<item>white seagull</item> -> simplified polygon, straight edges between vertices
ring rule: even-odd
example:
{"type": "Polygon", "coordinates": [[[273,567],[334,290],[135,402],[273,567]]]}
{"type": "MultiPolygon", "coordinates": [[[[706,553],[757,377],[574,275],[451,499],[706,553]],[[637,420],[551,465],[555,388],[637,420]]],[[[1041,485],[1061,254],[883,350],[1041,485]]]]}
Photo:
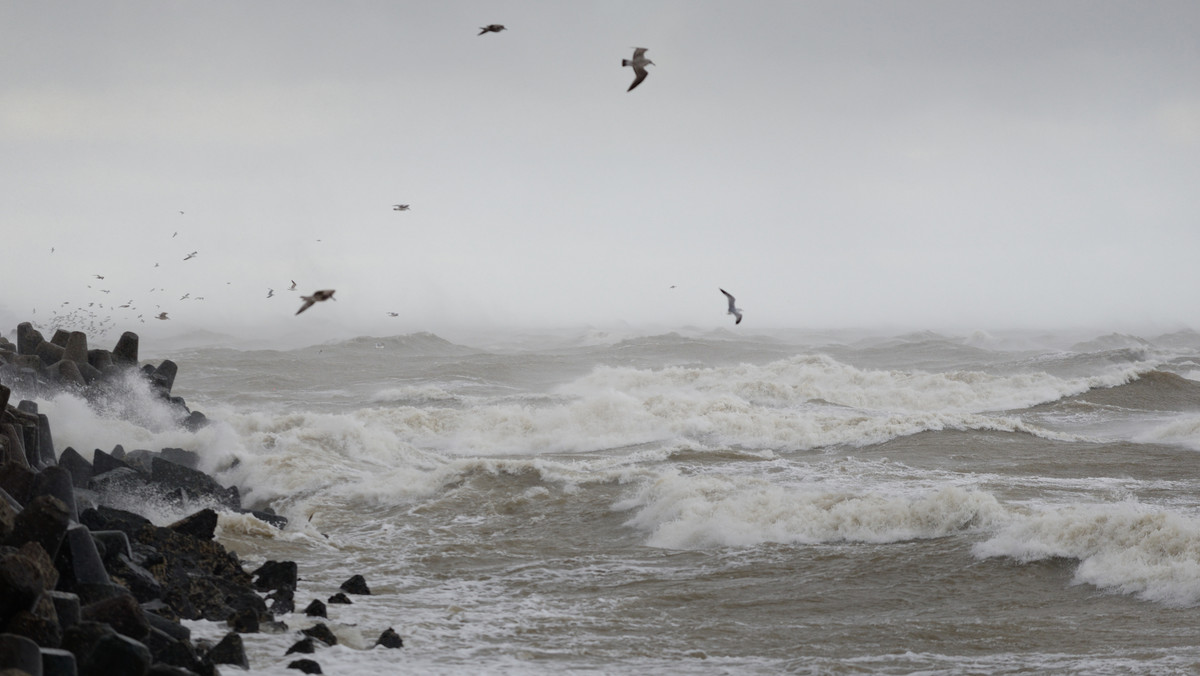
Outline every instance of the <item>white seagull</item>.
{"type": "Polygon", "coordinates": [[[729,293],[722,289],[718,289],[728,298],[728,309],[727,313],[736,316],[735,325],[738,324],[742,321],[742,309],[735,307],[735,298],[729,293]]]}
{"type": "Polygon", "coordinates": [[[638,86],[647,76],[648,72],[645,67],[647,65],[654,65],[652,60],[646,59],[644,55],[648,48],[634,48],[633,59],[622,59],[622,66],[632,66],[636,76],[635,79],[627,90],[627,92],[638,86]]]}

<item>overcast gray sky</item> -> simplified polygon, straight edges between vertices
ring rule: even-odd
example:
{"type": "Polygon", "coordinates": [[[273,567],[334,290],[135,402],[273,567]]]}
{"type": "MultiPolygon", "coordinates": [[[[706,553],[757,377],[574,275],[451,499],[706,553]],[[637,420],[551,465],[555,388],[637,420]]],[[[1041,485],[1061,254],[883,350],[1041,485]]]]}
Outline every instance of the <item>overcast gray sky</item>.
{"type": "Polygon", "coordinates": [[[382,335],[463,326],[733,326],[717,287],[732,291],[747,314],[738,331],[764,327],[1054,328],[1066,326],[1200,328],[1200,2],[1180,1],[655,2],[354,2],[172,1],[0,2],[0,316],[7,324],[97,302],[111,307],[121,326],[166,310],[172,319],[152,329],[341,325],[353,333],[382,335]],[[650,76],[631,93],[632,70],[619,65],[637,46],[649,48],[650,76]],[[294,317],[300,302],[290,280],[304,293],[334,287],[338,299],[294,317]],[[506,32],[476,35],[488,23],[506,24],[506,32]]]}

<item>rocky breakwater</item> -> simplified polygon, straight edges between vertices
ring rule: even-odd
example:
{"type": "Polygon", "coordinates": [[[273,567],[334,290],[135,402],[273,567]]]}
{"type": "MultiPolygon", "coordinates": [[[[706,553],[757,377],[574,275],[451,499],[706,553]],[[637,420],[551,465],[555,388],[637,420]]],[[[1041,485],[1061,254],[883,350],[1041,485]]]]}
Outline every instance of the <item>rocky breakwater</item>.
{"type": "MultiPolygon", "coordinates": [[[[28,324],[20,325],[17,346],[0,338],[0,672],[32,675],[217,674],[217,663],[245,664],[237,631],[256,630],[276,621],[236,556],[213,539],[219,516],[214,508],[243,512],[236,487],[225,487],[195,468],[196,454],[182,449],[95,452],[91,463],[70,447],[56,454],[48,419],[31,400],[12,402],[14,391],[44,397],[69,389],[91,399],[114,387],[131,372],[138,373],[178,412],[178,424],[193,429],[206,423],[202,414],[188,411],[182,400],[169,395],[176,369],[169,361],[157,367],[137,367],[137,335],[126,332],[113,351],[88,350],[84,334],[59,332],[48,342],[28,324]],[[142,500],[157,499],[200,507],[194,513],[168,526],[157,526],[142,515],[109,506],[114,502],[128,503],[131,494],[142,500]],[[196,645],[180,619],[206,619],[230,623],[230,635],[215,646],[196,645]]],[[[268,512],[254,514],[282,528],[286,520],[268,512]]]]}

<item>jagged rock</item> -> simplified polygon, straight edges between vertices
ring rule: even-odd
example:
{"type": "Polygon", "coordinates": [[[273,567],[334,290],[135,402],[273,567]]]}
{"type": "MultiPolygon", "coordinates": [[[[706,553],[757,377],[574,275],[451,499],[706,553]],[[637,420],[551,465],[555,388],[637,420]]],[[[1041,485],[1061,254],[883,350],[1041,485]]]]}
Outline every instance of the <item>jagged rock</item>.
{"type": "Polygon", "coordinates": [[[218,514],[210,508],[206,508],[167,526],[180,533],[204,540],[213,540],[215,531],[218,521],[218,514]]]}
{"type": "Polygon", "coordinates": [[[27,505],[31,499],[37,475],[26,463],[11,461],[0,464],[0,488],[4,491],[21,505],[27,505]]]}
{"type": "Polygon", "coordinates": [[[298,582],[298,565],[292,561],[277,562],[273,560],[269,560],[251,573],[255,578],[255,588],[261,591],[286,589],[295,590],[298,582]]]}
{"type": "Polygon", "coordinates": [[[41,333],[34,328],[30,322],[21,322],[17,328],[17,350],[20,355],[34,355],[36,348],[44,339],[41,333]]]}
{"type": "Polygon", "coordinates": [[[209,498],[232,510],[240,509],[240,496],[236,486],[227,488],[223,486],[203,472],[180,465],[161,458],[154,458],[152,462],[151,481],[168,494],[177,494],[180,489],[191,499],[209,498]]]}
{"type": "Polygon", "coordinates": [[[199,456],[196,452],[187,450],[180,448],[162,448],[160,454],[163,459],[191,469],[196,469],[199,463],[199,456]]]}
{"type": "Polygon", "coordinates": [[[324,603],[318,599],[314,599],[304,610],[304,615],[312,617],[319,617],[328,618],[327,609],[324,603]]]}
{"type": "Polygon", "coordinates": [[[99,638],[86,659],[82,660],[80,666],[81,673],[102,674],[106,676],[144,676],[150,668],[152,658],[149,649],[142,643],[132,638],[119,634],[109,634],[99,638]]]}
{"type": "Polygon", "coordinates": [[[269,609],[273,615],[280,615],[294,612],[295,608],[294,601],[294,591],[289,588],[274,590],[265,597],[272,602],[269,609]]]}
{"type": "Polygon", "coordinates": [[[41,467],[49,467],[56,464],[56,456],[48,416],[38,413],[38,453],[41,467]]]}
{"type": "Polygon", "coordinates": [[[158,614],[155,610],[162,606],[161,601],[142,604],[143,614],[152,630],[160,631],[177,641],[188,642],[191,637],[191,630],[177,621],[170,620],[158,614]]]}
{"type": "Polygon", "coordinates": [[[72,480],[72,484],[77,488],[87,488],[88,482],[93,475],[93,469],[92,464],[71,447],[67,447],[58,459],[58,466],[65,468],[71,474],[72,480]]]}
{"type": "Polygon", "coordinates": [[[59,573],[54,562],[39,542],[30,541],[23,544],[16,552],[33,564],[45,581],[45,587],[47,591],[55,589],[59,579],[59,573]]]}
{"type": "Polygon", "coordinates": [[[58,499],[67,507],[68,515],[71,520],[78,520],[78,516],[71,473],[66,469],[58,466],[51,466],[44,469],[39,473],[34,483],[33,492],[34,496],[49,495],[58,499]]]}
{"type": "Polygon", "coordinates": [[[124,454],[121,460],[130,466],[147,475],[151,473],[151,467],[153,458],[158,457],[158,453],[144,449],[135,449],[124,454]]]}
{"type": "Polygon", "coordinates": [[[119,448],[122,457],[124,455],[122,447],[119,445],[114,448],[114,453],[107,453],[99,449],[95,449],[92,463],[93,471],[93,475],[97,476],[119,468],[131,468],[133,467],[115,454],[119,448]]]}
{"type": "Polygon", "coordinates": [[[45,592],[54,605],[60,626],[65,630],[81,622],[81,606],[79,598],[76,594],[68,592],[54,590],[45,592]]]}
{"type": "Polygon", "coordinates": [[[42,662],[42,676],[77,676],[77,666],[74,654],[66,650],[55,648],[44,648],[40,650],[42,662]]]}
{"type": "Polygon", "coordinates": [[[14,464],[28,468],[30,467],[24,445],[23,434],[14,424],[5,422],[0,424],[0,442],[3,446],[4,452],[0,458],[6,464],[14,464]]]}
{"type": "Polygon", "coordinates": [[[41,594],[49,588],[47,581],[35,562],[15,551],[10,550],[6,553],[0,554],[0,618],[8,618],[20,610],[31,610],[41,594]]]}
{"type": "Polygon", "coordinates": [[[150,378],[152,384],[160,388],[165,392],[168,393],[172,390],[174,381],[178,372],[178,367],[176,363],[169,359],[162,362],[153,372],[150,378]]]}
{"type": "Polygon", "coordinates": [[[380,645],[386,648],[393,649],[403,648],[403,640],[393,628],[389,627],[379,637],[375,645],[380,645]]]}
{"type": "Polygon", "coordinates": [[[106,530],[98,529],[88,528],[107,569],[122,555],[132,558],[132,551],[127,532],[117,529],[106,530]]]}
{"type": "Polygon", "coordinates": [[[58,648],[61,644],[63,631],[60,626],[53,600],[44,591],[29,610],[19,610],[8,619],[3,628],[3,632],[24,636],[32,640],[42,648],[58,648]]]}
{"type": "Polygon", "coordinates": [[[205,415],[198,411],[192,411],[181,423],[182,427],[188,431],[194,432],[208,425],[209,421],[205,415]]]}
{"type": "Polygon", "coordinates": [[[33,353],[47,366],[54,364],[61,361],[65,352],[65,348],[51,341],[41,341],[36,347],[33,353]]]}
{"type": "Polygon", "coordinates": [[[11,397],[11,389],[3,384],[0,384],[0,414],[7,410],[9,400],[11,397]]]}
{"type": "Polygon", "coordinates": [[[101,473],[97,473],[89,480],[88,488],[102,495],[111,494],[124,496],[137,493],[148,485],[143,475],[133,468],[129,467],[124,467],[101,473]]]}
{"type": "Polygon", "coordinates": [[[371,593],[362,575],[354,575],[340,585],[340,589],[348,593],[362,595],[370,595],[371,593]]]}
{"type": "Polygon", "coordinates": [[[259,614],[252,609],[245,609],[236,612],[228,618],[227,623],[236,633],[258,633],[261,628],[259,614]]]}
{"type": "Polygon", "coordinates": [[[256,510],[249,510],[242,513],[248,513],[262,521],[282,530],[286,527],[288,520],[286,517],[276,514],[272,511],[256,510]]]}
{"type": "Polygon", "coordinates": [[[7,500],[0,499],[0,543],[6,542],[13,530],[18,512],[7,500]]]}
{"type": "Polygon", "coordinates": [[[86,334],[80,331],[74,331],[69,333],[64,348],[64,352],[63,359],[68,359],[80,364],[88,364],[88,355],[87,338],[86,334]]]}
{"type": "Polygon", "coordinates": [[[84,510],[80,516],[81,523],[91,529],[99,531],[110,530],[118,530],[123,532],[133,540],[143,526],[152,525],[150,520],[132,512],[104,506],[93,509],[84,510]]]}
{"type": "Polygon", "coordinates": [[[41,654],[38,645],[29,638],[12,634],[2,633],[0,637],[0,665],[9,670],[17,670],[17,673],[23,672],[32,675],[41,673],[41,654]]]}
{"type": "Polygon", "coordinates": [[[84,622],[101,622],[107,624],[121,634],[137,640],[144,638],[150,632],[150,626],[139,604],[132,596],[124,595],[120,595],[86,605],[81,608],[81,616],[84,622]]]}
{"type": "Polygon", "coordinates": [[[246,655],[242,639],[239,634],[231,632],[225,635],[206,655],[216,664],[231,664],[249,670],[249,662],[246,655]]]}
{"type": "Polygon", "coordinates": [[[112,353],[110,351],[102,349],[92,349],[88,351],[88,363],[94,368],[103,373],[110,371],[115,365],[112,353]]]}
{"type": "Polygon", "coordinates": [[[38,542],[52,558],[56,556],[68,527],[71,515],[68,508],[61,500],[49,495],[42,495],[32,499],[21,513],[15,518],[13,531],[6,543],[18,547],[29,541],[38,542]]]}
{"type": "Polygon", "coordinates": [[[120,337],[112,352],[112,359],[115,364],[122,366],[136,366],[138,362],[138,347],[139,339],[137,334],[132,332],[124,332],[120,337]]]}
{"type": "Polygon", "coordinates": [[[338,641],[336,637],[330,629],[323,623],[318,623],[312,627],[301,630],[301,633],[320,641],[330,646],[337,645],[338,641]]]}
{"type": "Polygon", "coordinates": [[[50,340],[51,343],[65,348],[70,337],[70,332],[62,328],[56,328],[55,332],[50,340]]]}
{"type": "Polygon", "coordinates": [[[111,597],[120,591],[112,584],[90,532],[85,526],[77,526],[67,530],[61,550],[55,562],[60,574],[59,589],[76,593],[85,605],[111,597]]]}
{"type": "Polygon", "coordinates": [[[352,602],[343,592],[339,592],[328,598],[328,604],[352,604],[352,602]]]}
{"type": "Polygon", "coordinates": [[[315,653],[315,640],[311,637],[306,636],[306,637],[298,641],[290,647],[288,649],[285,653],[285,655],[296,653],[307,654],[311,654],[315,653]]]}
{"type": "Polygon", "coordinates": [[[298,670],[306,674],[323,674],[320,665],[316,661],[309,659],[301,659],[289,663],[286,668],[298,670]]]}
{"type": "Polygon", "coordinates": [[[46,372],[60,385],[81,389],[86,387],[88,381],[84,377],[80,365],[73,361],[64,359],[54,363],[47,367],[46,372]]]}

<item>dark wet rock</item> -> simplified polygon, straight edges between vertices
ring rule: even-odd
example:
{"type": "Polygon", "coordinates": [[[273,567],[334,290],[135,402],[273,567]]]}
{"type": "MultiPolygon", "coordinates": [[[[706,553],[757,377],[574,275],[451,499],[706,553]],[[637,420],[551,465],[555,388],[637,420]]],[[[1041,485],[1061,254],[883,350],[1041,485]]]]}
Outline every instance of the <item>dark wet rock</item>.
{"type": "Polygon", "coordinates": [[[65,630],[81,622],[81,607],[79,597],[73,593],[55,590],[46,592],[46,594],[54,605],[59,624],[65,630]]]}
{"type": "Polygon", "coordinates": [[[46,467],[52,466],[56,464],[56,456],[48,416],[38,413],[38,453],[41,466],[46,467]]]}
{"type": "Polygon", "coordinates": [[[63,632],[59,622],[53,601],[46,591],[42,593],[29,610],[19,610],[9,618],[3,627],[3,632],[24,636],[32,640],[43,648],[56,648],[60,646],[63,632]]]}
{"type": "Polygon", "coordinates": [[[256,510],[250,510],[243,513],[248,513],[262,521],[282,530],[286,527],[288,520],[286,517],[276,514],[272,511],[256,510]]]}
{"type": "Polygon", "coordinates": [[[60,575],[53,561],[45,551],[41,544],[31,540],[16,549],[16,553],[31,563],[45,581],[45,591],[54,590],[57,586],[60,575]]]}
{"type": "Polygon", "coordinates": [[[13,423],[0,423],[0,445],[3,449],[0,459],[6,464],[15,464],[26,468],[30,467],[24,444],[24,434],[13,423]]]}
{"type": "Polygon", "coordinates": [[[50,340],[51,343],[65,348],[70,338],[71,332],[61,328],[56,328],[54,333],[50,340]]]}
{"type": "Polygon", "coordinates": [[[63,359],[47,367],[47,372],[59,385],[66,386],[70,388],[79,389],[86,387],[88,381],[85,379],[80,365],[75,362],[65,359],[63,359]]]}
{"type": "Polygon", "coordinates": [[[15,508],[6,500],[0,499],[0,544],[6,542],[10,536],[15,526],[15,520],[18,513],[17,508],[15,508]]]}
{"type": "Polygon", "coordinates": [[[88,363],[94,368],[103,373],[105,373],[113,369],[115,365],[112,353],[110,351],[102,349],[92,349],[88,351],[88,363]]]}
{"type": "Polygon", "coordinates": [[[50,466],[42,470],[36,478],[33,489],[34,496],[48,495],[58,499],[66,506],[70,520],[77,520],[78,516],[71,473],[66,469],[58,466],[50,466]]]}
{"type": "Polygon", "coordinates": [[[389,627],[379,637],[376,644],[390,649],[397,649],[403,647],[403,640],[393,628],[389,627]]]}
{"type": "Polygon", "coordinates": [[[0,413],[4,412],[7,408],[11,397],[11,389],[0,382],[0,413]]]}
{"type": "Polygon", "coordinates": [[[255,588],[261,591],[267,590],[296,589],[298,578],[298,565],[292,561],[284,561],[280,562],[269,560],[251,573],[255,578],[255,588]]]}
{"type": "Polygon", "coordinates": [[[164,617],[157,612],[161,605],[161,601],[155,602],[142,603],[143,614],[152,630],[163,632],[176,641],[187,642],[191,640],[191,630],[176,620],[171,620],[164,617]]]}
{"type": "Polygon", "coordinates": [[[101,622],[107,624],[121,634],[139,640],[145,637],[150,632],[150,626],[139,604],[132,596],[120,595],[89,604],[81,608],[81,617],[84,622],[101,622]]]}
{"type": "Polygon", "coordinates": [[[120,366],[136,366],[138,362],[138,347],[139,339],[137,334],[133,332],[124,332],[120,337],[112,352],[112,358],[114,363],[120,366]]]}
{"type": "Polygon", "coordinates": [[[107,472],[95,474],[89,481],[88,488],[102,496],[119,496],[123,497],[145,491],[148,484],[143,475],[132,467],[121,467],[107,472]]]}
{"type": "Polygon", "coordinates": [[[267,595],[267,599],[272,601],[269,609],[272,614],[277,615],[285,614],[294,612],[295,608],[294,601],[294,590],[288,588],[276,590],[267,595]]]}
{"type": "Polygon", "coordinates": [[[36,563],[16,550],[9,549],[0,555],[0,618],[7,618],[19,611],[32,609],[42,593],[52,588],[52,583],[47,579],[36,563]]]}
{"type": "Polygon", "coordinates": [[[323,623],[318,623],[312,627],[301,630],[301,633],[324,643],[330,646],[337,645],[338,641],[336,637],[330,629],[323,623]]]}
{"type": "Polygon", "coordinates": [[[285,653],[285,655],[296,653],[307,654],[311,654],[315,653],[315,640],[311,637],[306,636],[306,637],[298,641],[290,647],[288,649],[285,653]]]}
{"type": "Polygon", "coordinates": [[[158,367],[156,367],[150,377],[150,380],[153,385],[159,388],[164,392],[169,393],[173,387],[174,381],[178,372],[178,367],[176,363],[169,359],[162,362],[158,367]]]}
{"type": "Polygon", "coordinates": [[[87,488],[88,482],[93,475],[93,468],[91,463],[89,462],[72,447],[67,447],[58,459],[58,466],[65,468],[71,475],[73,485],[77,488],[87,488]]]}
{"type": "Polygon", "coordinates": [[[121,459],[125,463],[143,473],[149,476],[153,458],[158,457],[158,453],[144,449],[136,449],[126,453],[121,459]]]}
{"type": "Polygon", "coordinates": [[[362,575],[354,575],[339,586],[341,590],[351,594],[366,595],[370,595],[371,593],[362,575]]]}
{"type": "Polygon", "coordinates": [[[113,586],[90,532],[86,526],[77,526],[68,529],[58,556],[55,561],[60,577],[59,589],[77,594],[84,605],[99,601],[119,593],[118,589],[113,586]]]}
{"type": "Polygon", "coordinates": [[[209,421],[205,415],[198,411],[191,411],[187,417],[181,423],[182,427],[190,432],[194,432],[208,425],[209,421]]]}
{"type": "Polygon", "coordinates": [[[32,675],[41,673],[41,655],[39,647],[35,642],[25,637],[0,632],[0,667],[32,675]]]}
{"type": "Polygon", "coordinates": [[[42,662],[42,676],[77,676],[77,666],[74,654],[69,651],[56,648],[44,648],[40,650],[42,662]]]}
{"type": "Polygon", "coordinates": [[[89,528],[90,533],[97,546],[99,552],[106,568],[110,568],[121,555],[132,558],[132,551],[128,534],[118,529],[106,530],[89,528]]]}
{"type": "Polygon", "coordinates": [[[258,633],[261,629],[259,613],[252,609],[244,609],[235,612],[228,618],[227,623],[235,632],[242,633],[258,633]]]}
{"type": "Polygon", "coordinates": [[[27,505],[33,496],[33,491],[37,476],[35,472],[24,462],[7,462],[0,465],[0,488],[22,505],[27,505]]]}
{"type": "Polygon", "coordinates": [[[352,604],[352,601],[347,597],[345,593],[339,592],[328,598],[327,603],[332,604],[352,604]]]}
{"type": "Polygon", "coordinates": [[[197,469],[199,462],[199,454],[193,451],[186,450],[181,448],[163,448],[159,454],[163,459],[188,468],[197,469]]]}
{"type": "Polygon", "coordinates": [[[286,668],[298,670],[306,674],[323,674],[320,665],[316,661],[309,659],[301,659],[289,663],[286,668]]]}
{"type": "Polygon", "coordinates": [[[151,521],[140,515],[127,511],[105,506],[101,506],[94,509],[84,510],[80,516],[81,523],[91,529],[100,531],[107,530],[118,530],[124,532],[132,539],[141,530],[143,526],[152,525],[151,521]]]}
{"type": "Polygon", "coordinates": [[[161,458],[155,458],[152,462],[151,481],[168,494],[174,494],[181,490],[192,500],[209,498],[232,510],[240,509],[240,496],[237,487],[226,488],[203,472],[180,465],[161,458]]]}
{"type": "Polygon", "coordinates": [[[213,540],[218,522],[218,514],[209,507],[170,524],[168,527],[177,532],[203,540],[213,540]]]}
{"type": "Polygon", "coordinates": [[[95,644],[87,658],[83,660],[80,668],[81,674],[102,674],[106,676],[144,676],[150,668],[152,658],[149,649],[142,643],[132,638],[119,634],[110,634],[101,637],[95,644]]]}
{"type": "Polygon", "coordinates": [[[94,450],[92,465],[93,469],[93,475],[98,476],[116,469],[134,469],[131,465],[123,460],[124,452],[122,447],[119,445],[114,448],[114,453],[107,453],[98,448],[94,450]]]}
{"type": "Polygon", "coordinates": [[[55,557],[67,531],[71,515],[69,509],[61,500],[49,495],[41,495],[30,500],[24,510],[16,517],[12,533],[6,543],[12,546],[19,546],[27,542],[38,542],[50,557],[55,557]]]}
{"type": "Polygon", "coordinates": [[[47,366],[55,364],[62,361],[66,348],[51,341],[43,341],[38,344],[33,353],[47,366]]]}
{"type": "Polygon", "coordinates": [[[134,561],[131,557],[121,554],[107,568],[112,579],[130,592],[139,602],[146,603],[159,598],[163,590],[162,586],[152,573],[134,561]]]}
{"type": "Polygon", "coordinates": [[[307,616],[328,618],[326,605],[318,599],[315,599],[305,608],[304,613],[307,616]]]}
{"type": "Polygon", "coordinates": [[[63,358],[71,360],[79,364],[88,364],[88,355],[87,338],[86,334],[80,331],[74,331],[69,334],[64,347],[64,353],[63,358]]]}
{"type": "Polygon", "coordinates": [[[34,355],[36,348],[44,339],[41,333],[34,328],[30,322],[21,322],[17,328],[17,352],[22,355],[34,355]]]}
{"type": "Polygon", "coordinates": [[[206,655],[216,664],[229,664],[249,670],[249,662],[247,658],[241,636],[236,633],[227,633],[206,655]]]}

